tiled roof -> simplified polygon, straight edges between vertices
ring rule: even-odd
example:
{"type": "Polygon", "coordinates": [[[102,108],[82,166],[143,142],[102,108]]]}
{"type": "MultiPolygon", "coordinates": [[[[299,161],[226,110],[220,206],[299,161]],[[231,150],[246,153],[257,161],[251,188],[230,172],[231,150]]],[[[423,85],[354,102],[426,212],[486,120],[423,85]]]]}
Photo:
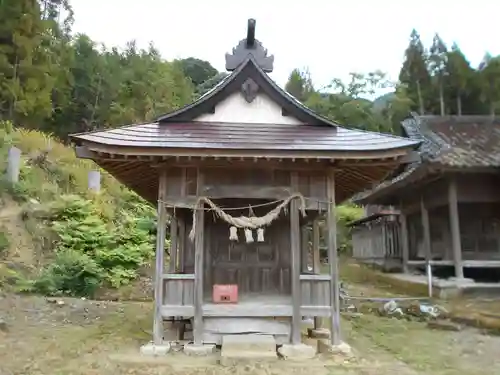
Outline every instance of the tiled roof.
{"type": "Polygon", "coordinates": [[[451,118],[429,117],[424,119],[428,126],[428,130],[442,141],[443,146],[437,153],[430,155],[429,162],[452,167],[500,167],[500,118],[493,118],[489,116],[465,116],[451,118]]]}
{"type": "Polygon", "coordinates": [[[451,168],[496,167],[500,167],[500,118],[488,116],[418,116],[414,115],[401,123],[405,134],[411,139],[422,141],[419,150],[422,161],[407,165],[403,171],[398,175],[381,183],[371,190],[358,194],[353,200],[360,202],[366,202],[376,194],[384,193],[389,188],[403,187],[415,177],[422,175],[425,167],[432,165],[451,168]]]}
{"type": "Polygon", "coordinates": [[[340,127],[330,127],[309,125],[229,123],[191,122],[185,123],[152,123],[136,125],[82,134],[73,136],[75,139],[107,145],[165,148],[212,149],[238,149],[300,151],[372,151],[402,148],[407,148],[418,143],[407,138],[340,127]]]}

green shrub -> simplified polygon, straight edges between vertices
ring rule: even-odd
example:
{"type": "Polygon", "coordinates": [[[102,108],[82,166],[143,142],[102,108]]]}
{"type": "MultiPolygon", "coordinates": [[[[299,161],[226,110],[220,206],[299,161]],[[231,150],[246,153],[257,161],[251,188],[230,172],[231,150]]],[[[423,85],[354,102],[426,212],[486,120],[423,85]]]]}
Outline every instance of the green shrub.
{"type": "Polygon", "coordinates": [[[58,267],[50,266],[45,269],[40,279],[35,283],[37,291],[54,293],[54,290],[61,291],[60,283],[64,284],[64,293],[78,295],[87,290],[91,290],[105,281],[113,287],[125,285],[137,277],[137,270],[149,260],[153,253],[153,238],[148,230],[142,229],[138,224],[139,220],[129,215],[122,213],[120,222],[113,224],[106,221],[99,212],[95,202],[76,195],[62,196],[49,207],[48,225],[57,237],[54,247],[58,257],[64,266],[58,267]],[[69,261],[73,261],[76,268],[82,267],[87,258],[92,260],[92,278],[73,281],[72,276],[63,277],[64,272],[75,272],[74,268],[67,265],[69,261]],[[85,289],[81,284],[88,281],[92,283],[85,289]],[[70,254],[70,258],[64,258],[65,254],[70,254]],[[78,254],[86,258],[77,258],[78,254]]]}
{"type": "Polygon", "coordinates": [[[57,254],[53,262],[46,268],[42,272],[40,276],[33,284],[34,291],[48,295],[59,295],[63,294],[75,296],[92,296],[96,290],[102,283],[104,271],[91,257],[73,250],[68,250],[57,254]]]}

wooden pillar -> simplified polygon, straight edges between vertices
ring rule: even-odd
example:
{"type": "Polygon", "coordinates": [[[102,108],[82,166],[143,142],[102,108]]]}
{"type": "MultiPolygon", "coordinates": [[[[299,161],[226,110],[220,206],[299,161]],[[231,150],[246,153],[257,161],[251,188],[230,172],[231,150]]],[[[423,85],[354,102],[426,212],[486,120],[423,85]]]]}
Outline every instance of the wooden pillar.
{"type": "Polygon", "coordinates": [[[327,195],[329,203],[328,206],[327,222],[328,232],[328,259],[330,275],[331,317],[331,341],[333,345],[339,345],[341,341],[340,328],[340,297],[338,271],[337,242],[337,227],[336,214],[335,191],[335,182],[334,169],[327,169],[327,195]]]}
{"type": "Polygon", "coordinates": [[[408,266],[409,256],[409,237],[408,232],[407,215],[404,213],[402,211],[400,215],[401,233],[402,258],[402,264],[404,274],[409,272],[408,266]]]}
{"type": "MultiPolygon", "coordinates": [[[[313,222],[312,239],[312,247],[313,269],[313,274],[321,274],[320,250],[319,245],[320,247],[320,238],[319,223],[319,219],[315,218],[313,222]]],[[[322,317],[314,317],[314,328],[317,329],[322,327],[322,317]]]]}
{"type": "Polygon", "coordinates": [[[429,216],[427,208],[424,201],[422,196],[420,201],[421,211],[421,219],[423,234],[423,241],[425,256],[426,263],[429,263],[431,259],[431,240],[430,231],[429,216]]]}
{"type": "Polygon", "coordinates": [[[157,234],[156,251],[155,274],[154,294],[155,302],[154,318],[153,337],[153,341],[155,345],[161,345],[163,341],[163,318],[161,313],[161,309],[163,302],[163,282],[164,262],[166,221],[167,217],[166,212],[166,208],[163,202],[166,196],[167,178],[167,171],[161,170],[159,178],[158,203],[157,220],[157,234]]]}
{"type": "Polygon", "coordinates": [[[306,224],[304,224],[301,228],[301,272],[309,272],[308,264],[309,262],[309,238],[308,228],[306,224]]]}
{"type": "Polygon", "coordinates": [[[450,226],[451,239],[452,245],[453,257],[455,269],[455,277],[459,279],[464,278],[462,258],[462,251],[460,231],[459,213],[458,206],[457,191],[456,180],[452,177],[449,182],[448,189],[449,212],[450,226]]]}
{"type": "MultiPolygon", "coordinates": [[[[291,281],[293,314],[292,319],[292,344],[301,344],[301,325],[302,319],[300,311],[301,301],[300,274],[300,263],[301,259],[300,254],[300,249],[301,245],[300,240],[299,204],[299,203],[295,198],[290,204],[290,234],[291,256],[291,281]]],[[[291,184],[294,191],[298,191],[298,176],[297,172],[291,172],[291,184]]]]}
{"type": "MultiPolygon", "coordinates": [[[[195,271],[194,292],[194,324],[193,329],[194,345],[203,345],[203,267],[204,245],[204,206],[197,207],[195,221],[196,219],[195,246],[195,263],[194,267],[195,271]]],[[[204,175],[202,170],[198,169],[197,176],[197,196],[201,195],[204,183],[204,175]]]]}
{"type": "Polygon", "coordinates": [[[424,246],[426,265],[426,269],[428,284],[429,293],[429,297],[432,297],[432,267],[430,263],[431,259],[431,237],[430,232],[429,215],[425,203],[423,195],[420,202],[421,210],[421,215],[423,234],[424,246]]]}
{"type": "Polygon", "coordinates": [[[177,263],[178,255],[178,220],[176,214],[174,210],[171,217],[170,230],[170,252],[169,269],[169,273],[175,273],[178,269],[177,263]]]}
{"type": "Polygon", "coordinates": [[[316,274],[320,274],[321,272],[320,246],[320,236],[319,219],[315,218],[313,222],[312,244],[313,262],[313,272],[316,274]]]}
{"type": "Polygon", "coordinates": [[[179,216],[178,221],[178,232],[179,236],[178,241],[178,258],[179,272],[184,274],[185,270],[185,259],[186,237],[186,230],[185,219],[183,216],[179,216]]]}

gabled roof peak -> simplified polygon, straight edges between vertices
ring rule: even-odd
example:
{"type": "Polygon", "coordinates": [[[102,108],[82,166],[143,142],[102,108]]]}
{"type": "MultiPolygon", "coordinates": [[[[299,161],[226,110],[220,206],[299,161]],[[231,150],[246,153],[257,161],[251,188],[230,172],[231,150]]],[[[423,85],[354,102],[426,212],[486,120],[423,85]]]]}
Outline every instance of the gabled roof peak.
{"type": "Polygon", "coordinates": [[[255,29],[256,23],[255,19],[249,19],[247,29],[247,37],[241,40],[236,47],[233,47],[232,54],[226,53],[226,70],[233,71],[244,62],[248,59],[249,55],[251,55],[256,63],[264,72],[269,73],[273,71],[274,56],[272,55],[268,56],[268,51],[263,47],[262,43],[255,38],[255,29]]]}

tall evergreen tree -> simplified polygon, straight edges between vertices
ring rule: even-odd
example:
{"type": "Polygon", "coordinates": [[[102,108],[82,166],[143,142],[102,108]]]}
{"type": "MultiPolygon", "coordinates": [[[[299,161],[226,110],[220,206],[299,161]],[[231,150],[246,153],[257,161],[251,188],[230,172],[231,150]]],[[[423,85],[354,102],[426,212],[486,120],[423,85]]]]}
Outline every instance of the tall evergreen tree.
{"type": "Polygon", "coordinates": [[[448,61],[447,47],[438,34],[436,33],[433,39],[432,45],[430,49],[430,54],[428,60],[429,71],[432,77],[432,81],[438,92],[439,99],[440,115],[445,116],[445,99],[444,92],[446,81],[448,74],[447,68],[448,66],[448,61]]]}
{"type": "Polygon", "coordinates": [[[405,57],[403,65],[400,72],[399,79],[401,83],[405,84],[408,89],[408,94],[412,101],[418,104],[418,110],[420,114],[425,114],[425,95],[428,91],[430,80],[430,75],[427,68],[427,58],[424,47],[421,41],[420,36],[415,29],[411,31],[410,42],[405,52],[405,57]]]}
{"type": "Polygon", "coordinates": [[[43,43],[46,36],[46,30],[44,22],[41,17],[39,3],[35,0],[3,0],[0,10],[0,59],[0,106],[1,116],[15,121],[26,126],[33,126],[51,115],[52,108],[51,101],[51,95],[53,84],[53,79],[50,74],[49,45],[43,43]]]}
{"type": "Polygon", "coordinates": [[[481,97],[482,101],[488,104],[490,115],[495,116],[497,110],[500,106],[500,56],[493,57],[489,54],[486,54],[479,68],[478,77],[481,89],[481,97]]]}
{"type": "Polygon", "coordinates": [[[448,79],[448,84],[452,93],[455,97],[457,115],[462,116],[463,98],[469,92],[470,80],[472,79],[473,73],[469,62],[456,43],[453,43],[451,50],[447,54],[447,70],[449,74],[448,79]]]}

